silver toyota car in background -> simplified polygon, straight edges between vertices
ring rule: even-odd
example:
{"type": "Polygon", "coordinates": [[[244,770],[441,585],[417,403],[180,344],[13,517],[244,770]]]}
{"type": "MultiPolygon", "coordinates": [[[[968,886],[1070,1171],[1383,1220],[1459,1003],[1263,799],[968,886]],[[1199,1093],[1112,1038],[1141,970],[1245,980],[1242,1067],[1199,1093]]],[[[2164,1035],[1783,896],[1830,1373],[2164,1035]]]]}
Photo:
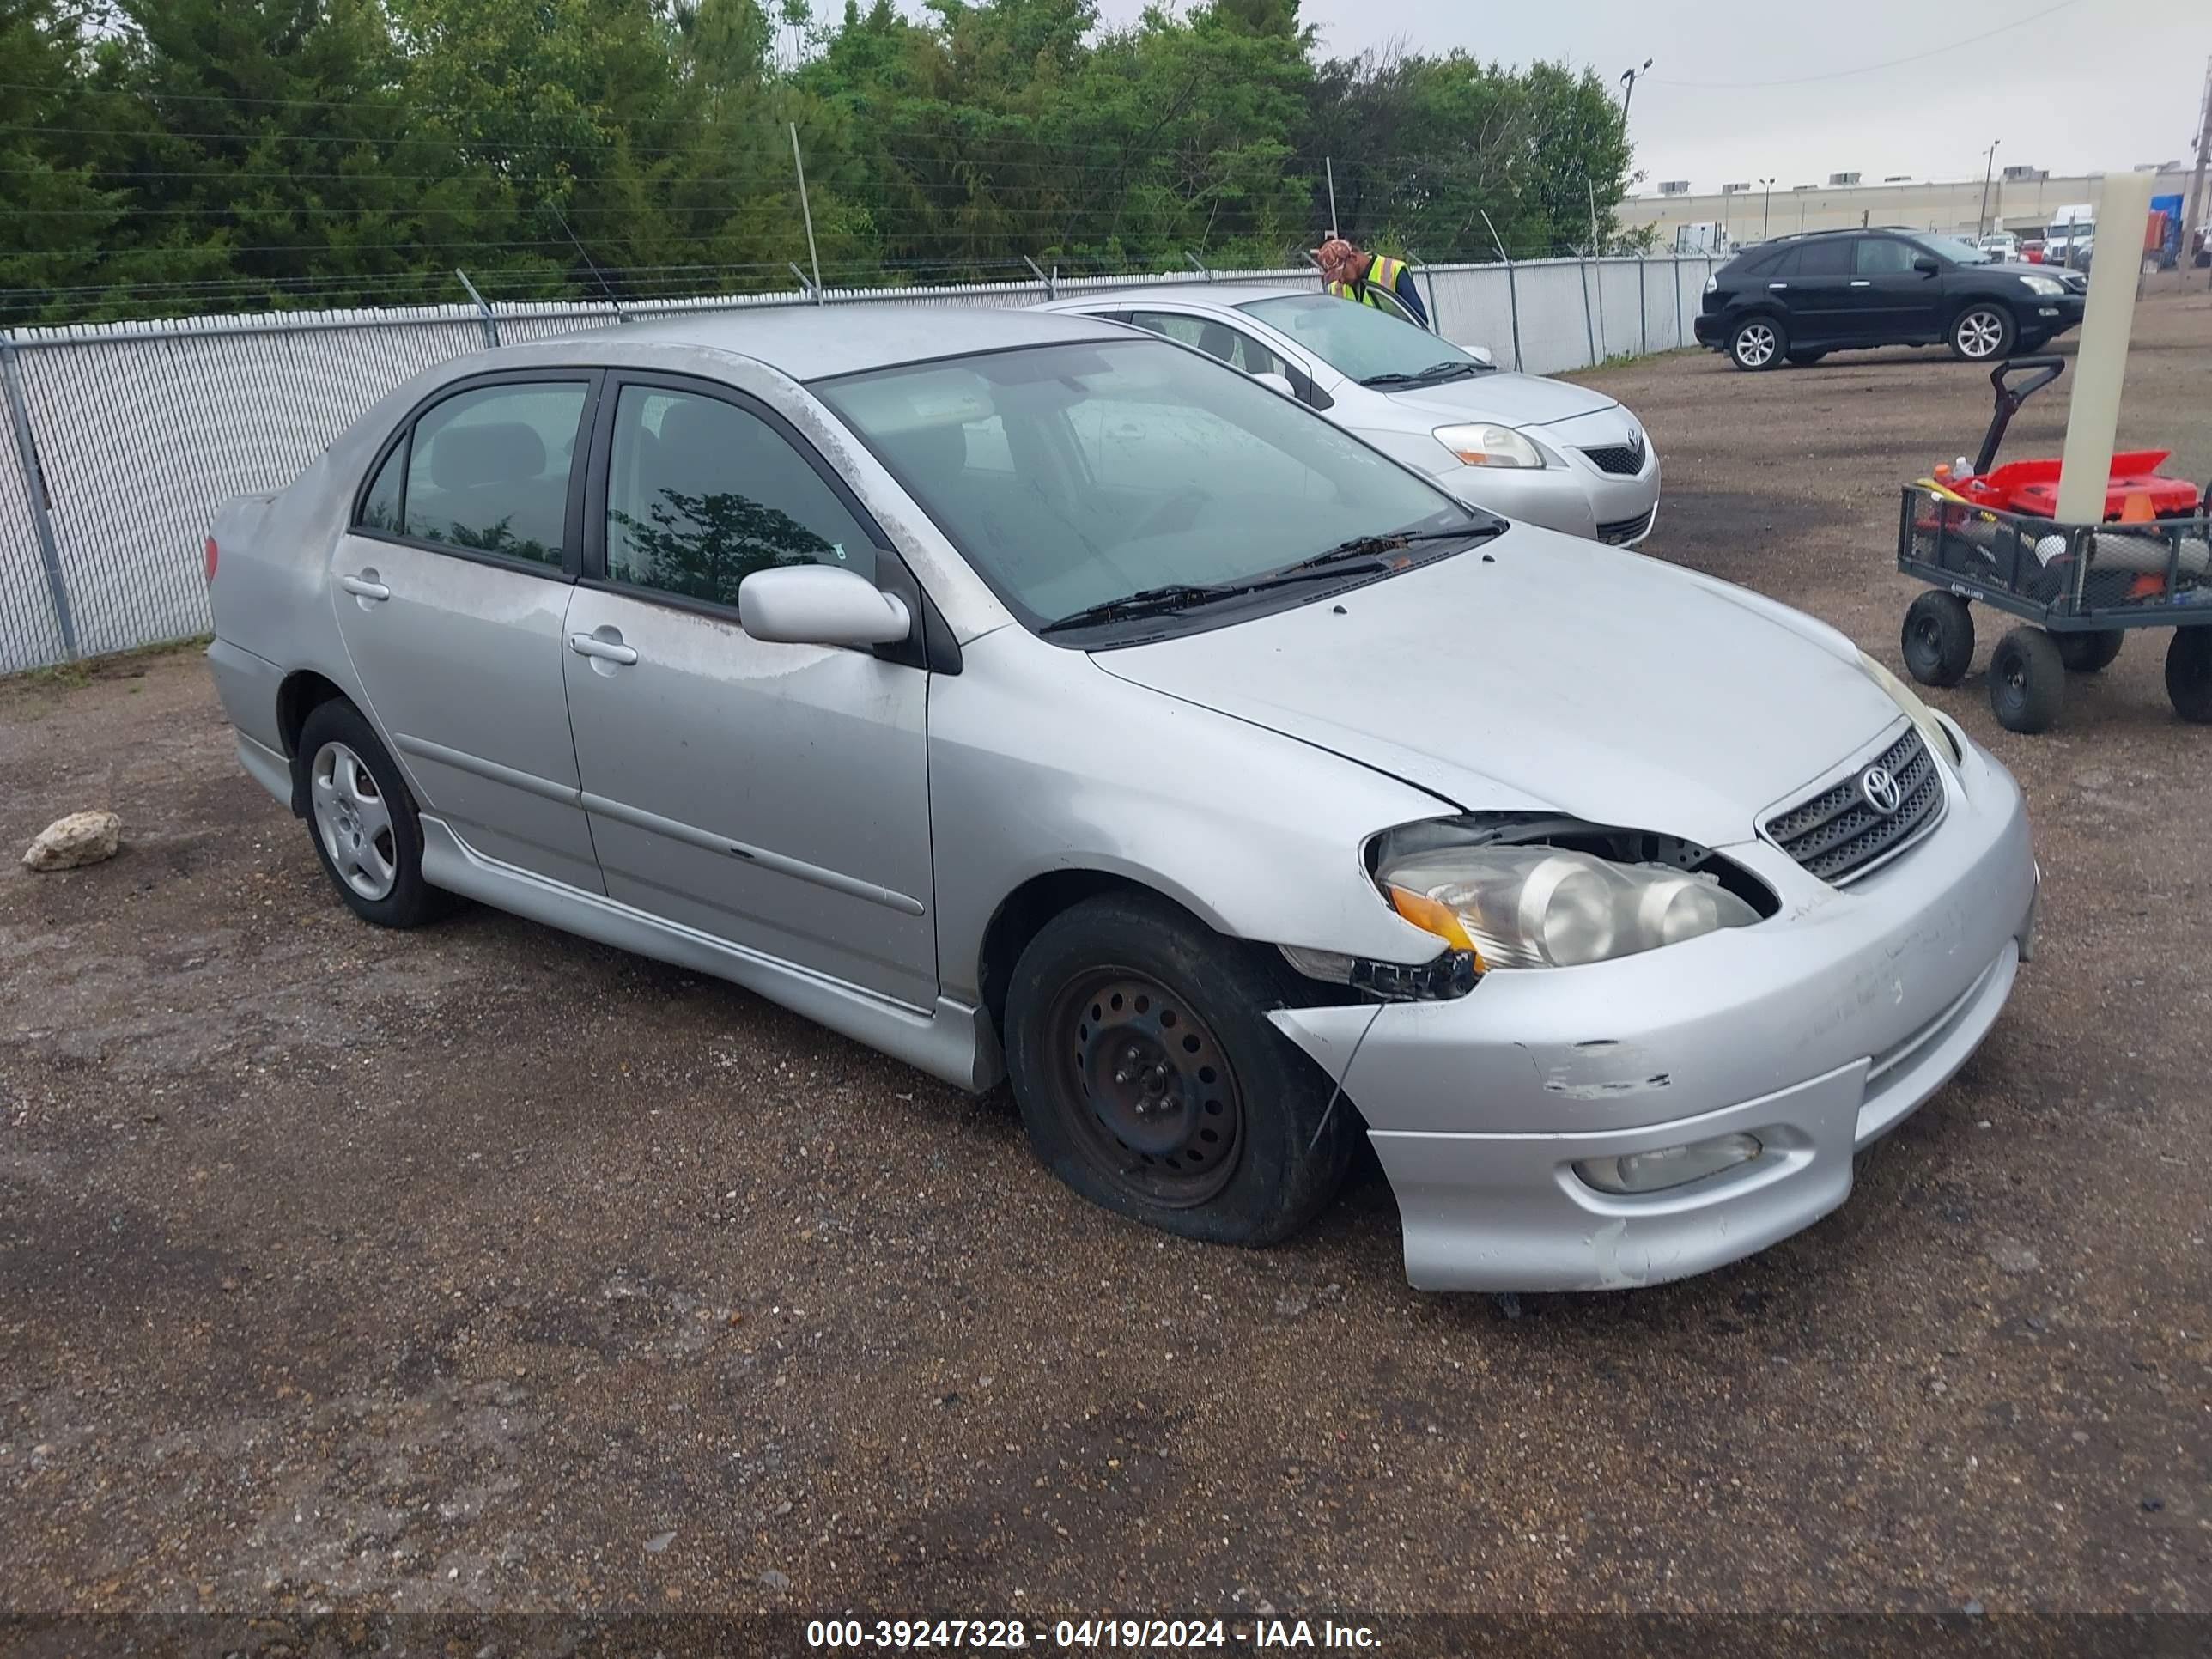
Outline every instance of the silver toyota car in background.
{"type": "Polygon", "coordinates": [[[1615,544],[1636,544],[1650,532],[1659,502],[1661,462],[1641,424],[1613,398],[1569,382],[1496,369],[1491,362],[1389,312],[1300,288],[1201,284],[1109,289],[1040,307],[1127,322],[1192,346],[1271,383],[1467,501],[1508,517],[1615,544]]]}
{"type": "Polygon", "coordinates": [[[1991,1028],[2031,937],[2038,883],[2020,793],[2001,766],[1829,628],[1717,580],[1474,510],[1291,399],[1178,345],[1080,315],[858,307],[686,319],[478,354],[426,372],[383,399],[288,489],[227,505],[210,538],[214,674],[246,770],[302,818],[339,897],[372,923],[419,925],[458,894],[730,980],[968,1090],[1008,1079],[1036,1151],[1065,1182],[1097,1203],[1190,1238],[1258,1244],[1288,1235],[1328,1202],[1364,1133],[1396,1191],[1412,1282],[1436,1289],[1625,1286],[1709,1269],[1806,1226],[1847,1196],[1856,1152],[1927,1099],[1991,1028]]]}

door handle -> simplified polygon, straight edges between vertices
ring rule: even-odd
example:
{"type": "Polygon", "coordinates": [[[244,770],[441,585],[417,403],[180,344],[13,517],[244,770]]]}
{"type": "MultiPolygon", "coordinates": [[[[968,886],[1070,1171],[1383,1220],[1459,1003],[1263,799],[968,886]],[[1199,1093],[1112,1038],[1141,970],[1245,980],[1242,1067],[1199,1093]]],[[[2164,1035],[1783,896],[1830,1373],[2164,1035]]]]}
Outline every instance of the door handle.
{"type": "Polygon", "coordinates": [[[625,665],[635,665],[639,659],[639,653],[635,649],[621,642],[618,636],[611,640],[594,634],[575,633],[571,635],[569,642],[573,651],[583,656],[610,663],[625,665]]]}
{"type": "Polygon", "coordinates": [[[344,575],[340,580],[340,586],[344,592],[362,600],[384,601],[391,598],[389,586],[374,579],[374,573],[371,571],[359,575],[344,575]]]}
{"type": "Polygon", "coordinates": [[[1849,285],[1854,288],[1867,288],[1871,286],[1870,279],[1853,279],[1849,285]]]}
{"type": "Polygon", "coordinates": [[[1768,285],[1770,290],[1779,290],[1785,289],[1788,286],[1786,282],[1771,282],[1768,285]]]}

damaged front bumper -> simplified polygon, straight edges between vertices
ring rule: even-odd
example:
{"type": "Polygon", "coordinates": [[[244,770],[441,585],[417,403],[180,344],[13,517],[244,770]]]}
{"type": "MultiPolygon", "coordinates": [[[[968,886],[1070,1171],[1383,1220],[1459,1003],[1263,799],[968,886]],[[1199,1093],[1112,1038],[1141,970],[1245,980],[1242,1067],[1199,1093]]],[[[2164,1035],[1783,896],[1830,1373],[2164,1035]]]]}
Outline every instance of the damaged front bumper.
{"type": "Polygon", "coordinates": [[[1280,1010],[1273,1020],[1334,1077],[1365,1117],[1401,1212],[1408,1280],[1422,1290],[1560,1290],[1620,1288],[1684,1277],[1741,1258],[1809,1224],[1842,1203],[1851,1189],[1855,1152],[1894,1127],[1952,1077],[1994,1024],[2032,944],[2039,880],[2019,791],[2000,766],[1970,746],[1942,828],[1893,865],[1841,890],[1816,883],[1763,842],[1728,849],[1785,896],[1782,913],[1758,925],[1587,968],[1495,972],[1458,1001],[1280,1010]],[[1686,1185],[1628,1195],[1600,1190],[1576,1168],[1733,1135],[1756,1137],[1756,1156],[1686,1185]]]}

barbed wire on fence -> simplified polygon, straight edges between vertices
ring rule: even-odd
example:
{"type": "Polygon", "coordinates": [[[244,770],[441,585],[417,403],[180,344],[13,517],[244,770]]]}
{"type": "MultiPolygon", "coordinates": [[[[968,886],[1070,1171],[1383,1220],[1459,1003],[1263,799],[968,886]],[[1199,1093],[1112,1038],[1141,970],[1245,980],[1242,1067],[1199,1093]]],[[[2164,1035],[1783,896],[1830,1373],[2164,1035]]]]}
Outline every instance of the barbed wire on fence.
{"type": "MultiPolygon", "coordinates": [[[[188,635],[209,626],[200,542],[220,501],[244,490],[283,485],[379,398],[420,373],[482,349],[487,311],[504,339],[540,338],[615,325],[615,310],[599,296],[500,297],[499,273],[472,274],[487,303],[341,305],[325,290],[295,292],[297,308],[83,323],[0,331],[9,453],[0,459],[0,674],[188,635]]],[[[1500,362],[1544,374],[1687,343],[1711,258],[1437,263],[1419,268],[1439,332],[1462,344],[1489,346],[1500,362]]],[[[630,316],[765,311],[800,304],[1024,306],[1060,295],[1166,282],[1318,283],[1311,268],[1289,262],[1272,270],[1064,271],[1052,285],[1000,268],[988,279],[874,288],[828,283],[818,297],[785,277],[780,288],[743,295],[714,291],[714,275],[774,276],[757,267],[667,268],[655,274],[657,291],[623,301],[630,316]]]]}

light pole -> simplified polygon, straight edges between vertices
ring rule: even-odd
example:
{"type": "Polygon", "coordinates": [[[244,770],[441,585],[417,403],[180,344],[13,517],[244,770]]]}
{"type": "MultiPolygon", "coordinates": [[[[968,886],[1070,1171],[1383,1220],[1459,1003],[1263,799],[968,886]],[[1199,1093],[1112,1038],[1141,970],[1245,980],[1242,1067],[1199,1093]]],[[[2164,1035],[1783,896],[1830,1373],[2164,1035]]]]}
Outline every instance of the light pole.
{"type": "Polygon", "coordinates": [[[1981,207],[1978,220],[1978,236],[1988,234],[1987,216],[1989,191],[1992,174],[1994,153],[2002,140],[1993,140],[1985,158],[1985,173],[1981,207]]]}
{"type": "Polygon", "coordinates": [[[1622,129],[1625,136],[1627,127],[1629,110],[1632,99],[1634,84],[1638,77],[1651,67],[1653,59],[1647,58],[1640,66],[1625,70],[1620,78],[1625,88],[1622,118],[1622,129]]]}
{"type": "Polygon", "coordinates": [[[1771,218],[1771,185],[1775,179],[1771,177],[1762,177],[1759,181],[1763,188],[1762,229],[1761,240],[1768,240],[1771,218]]]}

